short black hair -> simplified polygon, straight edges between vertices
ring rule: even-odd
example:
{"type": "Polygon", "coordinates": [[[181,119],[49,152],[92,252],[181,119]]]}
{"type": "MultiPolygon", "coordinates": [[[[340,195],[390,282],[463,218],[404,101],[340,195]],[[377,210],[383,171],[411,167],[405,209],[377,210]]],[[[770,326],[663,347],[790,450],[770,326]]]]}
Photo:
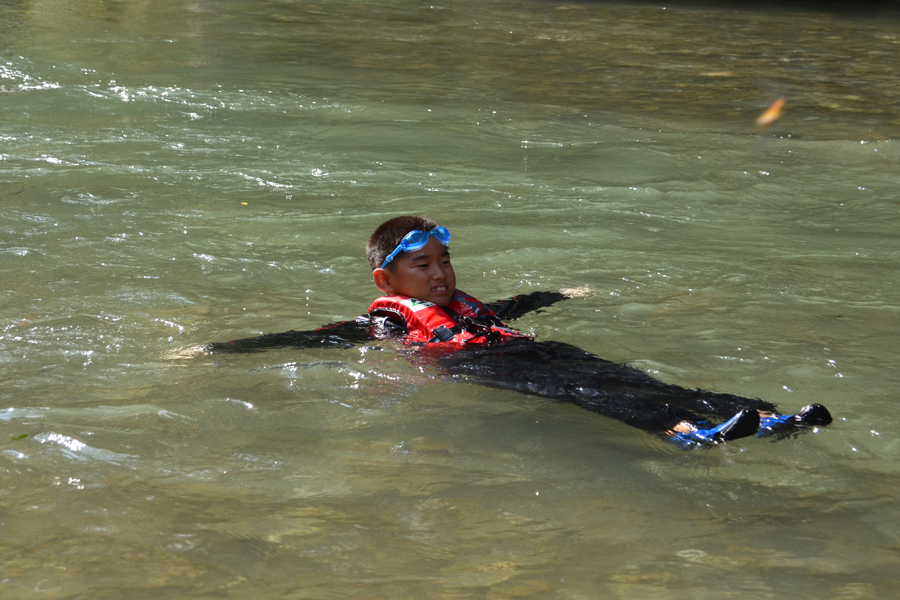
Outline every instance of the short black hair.
{"type": "Polygon", "coordinates": [[[396,248],[404,237],[410,232],[416,230],[427,232],[437,227],[437,223],[431,219],[423,216],[401,216],[389,220],[381,224],[370,237],[366,245],[366,255],[372,270],[380,268],[385,260],[396,248]]]}

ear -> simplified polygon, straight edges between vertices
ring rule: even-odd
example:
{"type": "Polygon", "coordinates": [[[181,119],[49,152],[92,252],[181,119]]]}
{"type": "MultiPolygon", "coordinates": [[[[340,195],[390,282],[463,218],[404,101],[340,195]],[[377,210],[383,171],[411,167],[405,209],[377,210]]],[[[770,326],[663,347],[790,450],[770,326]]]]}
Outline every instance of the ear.
{"type": "Polygon", "coordinates": [[[384,269],[378,268],[373,271],[373,279],[377,288],[388,295],[395,295],[395,290],[391,280],[391,273],[384,269]]]}

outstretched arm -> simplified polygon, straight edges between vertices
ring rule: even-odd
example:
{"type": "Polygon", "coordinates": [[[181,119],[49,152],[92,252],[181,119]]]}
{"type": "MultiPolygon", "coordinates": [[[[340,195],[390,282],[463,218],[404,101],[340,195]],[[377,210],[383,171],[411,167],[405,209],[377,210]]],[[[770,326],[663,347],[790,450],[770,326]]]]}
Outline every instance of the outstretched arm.
{"type": "MultiPolygon", "coordinates": [[[[303,331],[291,331],[209,344],[202,349],[208,353],[250,353],[269,349],[289,347],[304,348],[347,348],[373,340],[403,336],[407,333],[404,326],[387,318],[363,316],[353,321],[345,321],[332,324],[313,330],[303,331]]],[[[529,312],[538,310],[575,295],[566,290],[561,292],[538,291],[488,304],[487,305],[501,320],[513,320],[529,312]]]]}
{"type": "Polygon", "coordinates": [[[331,347],[336,348],[347,348],[372,340],[371,324],[367,318],[355,321],[346,321],[327,325],[318,329],[306,331],[290,331],[282,333],[269,334],[221,343],[212,343],[204,347],[204,351],[211,353],[229,352],[234,353],[247,353],[282,347],[313,348],[331,347]]]}
{"type": "Polygon", "coordinates": [[[514,320],[527,313],[547,307],[571,296],[564,293],[555,291],[537,291],[529,294],[514,296],[510,298],[487,304],[488,308],[493,312],[502,320],[514,320]]]}

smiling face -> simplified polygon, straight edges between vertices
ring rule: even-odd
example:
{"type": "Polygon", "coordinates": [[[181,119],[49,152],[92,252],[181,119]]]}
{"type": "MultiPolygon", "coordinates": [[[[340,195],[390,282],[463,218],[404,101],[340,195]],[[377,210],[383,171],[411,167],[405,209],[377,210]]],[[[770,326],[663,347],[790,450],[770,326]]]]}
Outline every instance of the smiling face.
{"type": "Polygon", "coordinates": [[[373,271],[373,278],[377,287],[387,294],[408,296],[419,300],[431,302],[442,308],[449,306],[456,287],[456,277],[450,261],[449,249],[432,236],[423,248],[407,253],[402,253],[391,261],[384,270],[380,268],[373,271]]]}

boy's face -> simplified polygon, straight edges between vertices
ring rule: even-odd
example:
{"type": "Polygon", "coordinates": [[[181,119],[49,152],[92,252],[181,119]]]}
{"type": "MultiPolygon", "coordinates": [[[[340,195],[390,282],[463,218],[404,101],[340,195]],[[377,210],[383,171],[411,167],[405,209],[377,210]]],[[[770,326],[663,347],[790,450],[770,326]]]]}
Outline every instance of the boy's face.
{"type": "Polygon", "coordinates": [[[385,293],[409,296],[419,300],[431,302],[442,308],[449,306],[456,287],[456,277],[450,261],[449,249],[431,236],[425,246],[418,250],[398,255],[389,263],[390,269],[374,269],[373,276],[376,286],[385,293]]]}

